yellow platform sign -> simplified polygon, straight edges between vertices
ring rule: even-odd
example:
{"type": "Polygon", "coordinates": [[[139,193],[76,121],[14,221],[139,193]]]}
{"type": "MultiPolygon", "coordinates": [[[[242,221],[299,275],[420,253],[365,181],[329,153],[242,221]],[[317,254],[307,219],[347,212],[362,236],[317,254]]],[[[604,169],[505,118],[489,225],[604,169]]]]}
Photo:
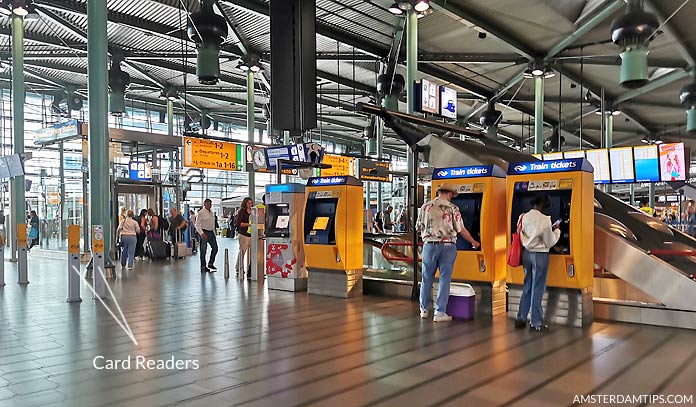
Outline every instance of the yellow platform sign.
{"type": "Polygon", "coordinates": [[[320,169],[321,176],[355,176],[354,165],[355,158],[331,154],[325,154],[322,163],[331,165],[333,167],[326,169],[320,169]]]}
{"type": "Polygon", "coordinates": [[[68,225],[68,254],[80,254],[80,226],[76,225],[68,225]]]}
{"type": "Polygon", "coordinates": [[[242,161],[243,155],[241,151],[241,146],[235,143],[191,137],[184,137],[184,167],[205,168],[223,170],[241,171],[244,169],[242,161]]]}

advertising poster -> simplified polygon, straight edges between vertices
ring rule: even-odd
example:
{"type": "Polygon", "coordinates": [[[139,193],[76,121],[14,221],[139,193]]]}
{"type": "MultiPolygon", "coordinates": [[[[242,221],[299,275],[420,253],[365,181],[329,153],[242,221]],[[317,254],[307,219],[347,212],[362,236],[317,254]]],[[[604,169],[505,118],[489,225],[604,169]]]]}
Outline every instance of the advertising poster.
{"type": "Polygon", "coordinates": [[[685,180],[687,168],[685,164],[684,149],[684,143],[672,143],[670,144],[661,144],[659,148],[660,172],[661,180],[665,182],[670,181],[674,181],[685,180]]]}

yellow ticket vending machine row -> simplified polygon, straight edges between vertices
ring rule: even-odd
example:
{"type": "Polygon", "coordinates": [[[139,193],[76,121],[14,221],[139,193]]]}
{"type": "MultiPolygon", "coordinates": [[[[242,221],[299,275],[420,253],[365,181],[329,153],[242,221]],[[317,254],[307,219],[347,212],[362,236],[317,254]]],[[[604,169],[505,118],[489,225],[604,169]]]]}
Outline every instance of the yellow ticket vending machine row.
{"type": "Polygon", "coordinates": [[[363,186],[361,181],[351,176],[309,178],[305,192],[304,241],[305,259],[308,271],[308,293],[346,298],[362,294],[363,252],[363,220],[362,216],[363,200],[363,186]]]}
{"type": "Polygon", "coordinates": [[[490,316],[504,313],[506,309],[506,289],[505,285],[506,271],[506,235],[507,231],[506,212],[506,173],[500,168],[493,165],[437,168],[433,171],[432,186],[432,196],[436,196],[438,187],[445,182],[457,188],[458,195],[451,200],[459,207],[465,227],[469,231],[473,238],[481,243],[480,249],[475,249],[459,235],[457,242],[457,256],[451,280],[470,283],[476,292],[476,312],[478,316],[490,316]]]}
{"type": "MultiPolygon", "coordinates": [[[[551,223],[560,222],[561,237],[555,246],[551,248],[547,284],[545,315],[546,321],[564,325],[583,326],[592,323],[592,290],[594,274],[594,199],[593,168],[587,160],[579,158],[560,160],[544,161],[510,164],[508,171],[507,185],[508,207],[508,243],[516,230],[519,217],[532,208],[531,201],[536,195],[545,194],[550,198],[551,205],[546,214],[551,217],[551,223]]],[[[509,292],[509,317],[516,317],[525,276],[523,267],[507,267],[507,280],[509,292]]]]}

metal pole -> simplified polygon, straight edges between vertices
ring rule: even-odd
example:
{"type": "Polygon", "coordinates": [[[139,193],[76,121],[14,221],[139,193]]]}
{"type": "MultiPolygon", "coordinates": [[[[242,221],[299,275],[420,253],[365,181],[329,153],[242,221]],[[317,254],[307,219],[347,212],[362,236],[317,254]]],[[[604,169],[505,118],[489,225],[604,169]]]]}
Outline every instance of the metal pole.
{"type": "Polygon", "coordinates": [[[630,184],[630,205],[633,206],[635,205],[635,184],[631,183],[633,184],[630,184]]]}
{"type": "Polygon", "coordinates": [[[88,0],[87,8],[88,14],[88,90],[89,112],[89,149],[90,197],[89,204],[91,225],[102,225],[104,233],[104,259],[105,267],[111,267],[109,253],[112,249],[111,242],[111,209],[108,140],[108,105],[107,101],[108,91],[108,73],[107,8],[105,0],[88,0]]]}
{"type": "MultiPolygon", "coordinates": [[[[414,83],[417,78],[418,70],[418,22],[416,10],[408,10],[406,28],[406,55],[407,75],[406,80],[407,102],[407,113],[413,114],[415,102],[414,83]]],[[[416,207],[416,197],[415,188],[417,177],[418,158],[415,150],[416,146],[408,146],[407,151],[408,177],[408,197],[409,217],[411,220],[412,236],[413,264],[413,285],[411,299],[413,301],[417,301],[419,297],[417,257],[418,240],[416,228],[415,229],[417,212],[416,207]]]]}
{"type": "MultiPolygon", "coordinates": [[[[247,73],[247,125],[248,141],[249,145],[253,145],[254,143],[255,120],[254,105],[254,74],[250,69],[247,73]]],[[[251,198],[255,200],[255,193],[256,189],[255,180],[255,173],[252,168],[248,173],[248,193],[251,198]]]]}
{"type": "Polygon", "coordinates": [[[543,124],[544,112],[544,77],[540,75],[535,77],[535,131],[534,135],[535,145],[535,154],[542,154],[544,141],[543,138],[543,132],[544,128],[543,124]]]}
{"type": "MultiPolygon", "coordinates": [[[[381,118],[377,117],[376,120],[376,125],[377,129],[376,134],[376,142],[377,158],[381,159],[383,155],[383,143],[384,123],[381,118]]],[[[384,208],[383,195],[383,187],[382,183],[376,182],[377,190],[377,210],[381,212],[384,208]]]]}
{"type": "Polygon", "coordinates": [[[58,216],[59,222],[59,231],[60,244],[61,246],[63,241],[65,238],[65,228],[67,227],[65,224],[65,203],[66,199],[65,174],[64,149],[64,143],[60,141],[59,146],[59,157],[60,161],[59,168],[60,188],[59,207],[59,212],[58,216]]]}
{"type": "MultiPolygon", "coordinates": [[[[613,115],[608,111],[603,113],[605,117],[605,127],[604,131],[605,141],[605,146],[607,149],[612,148],[613,144],[613,115]]],[[[606,186],[608,194],[612,192],[612,184],[608,184],[606,186]]]]}
{"type": "Polygon", "coordinates": [[[174,119],[173,108],[173,101],[168,99],[167,100],[167,129],[168,133],[166,133],[170,136],[174,136],[174,122],[173,117],[174,119]]]}
{"type": "MultiPolygon", "coordinates": [[[[23,45],[24,35],[23,18],[15,13],[12,13],[12,92],[13,100],[12,116],[14,143],[14,153],[24,155],[24,112],[25,90],[23,67],[24,67],[24,55],[23,45]]],[[[12,198],[13,215],[12,224],[15,228],[24,223],[26,214],[25,187],[25,176],[18,176],[13,179],[12,198]]],[[[15,258],[18,249],[17,240],[17,232],[13,233],[13,249],[12,258],[15,258]]]]}
{"type": "Polygon", "coordinates": [[[655,205],[655,185],[654,183],[650,183],[649,186],[649,206],[654,209],[655,205]]]}

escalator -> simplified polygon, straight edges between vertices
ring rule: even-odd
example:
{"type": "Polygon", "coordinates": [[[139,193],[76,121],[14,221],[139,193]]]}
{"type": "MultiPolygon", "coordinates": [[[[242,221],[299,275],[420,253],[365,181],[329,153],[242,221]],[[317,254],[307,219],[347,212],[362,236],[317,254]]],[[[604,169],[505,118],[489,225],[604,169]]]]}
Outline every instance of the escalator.
{"type": "MultiPolygon", "coordinates": [[[[696,328],[696,281],[692,278],[696,272],[696,240],[654,218],[648,216],[608,194],[595,188],[595,267],[596,271],[595,298],[595,309],[602,308],[596,315],[612,319],[696,328]],[[598,290],[603,298],[596,298],[598,290]]],[[[509,148],[493,140],[465,141],[430,135],[418,142],[422,150],[421,159],[434,167],[445,167],[487,164],[494,164],[506,169],[511,162],[538,161],[535,157],[509,148]]]]}

